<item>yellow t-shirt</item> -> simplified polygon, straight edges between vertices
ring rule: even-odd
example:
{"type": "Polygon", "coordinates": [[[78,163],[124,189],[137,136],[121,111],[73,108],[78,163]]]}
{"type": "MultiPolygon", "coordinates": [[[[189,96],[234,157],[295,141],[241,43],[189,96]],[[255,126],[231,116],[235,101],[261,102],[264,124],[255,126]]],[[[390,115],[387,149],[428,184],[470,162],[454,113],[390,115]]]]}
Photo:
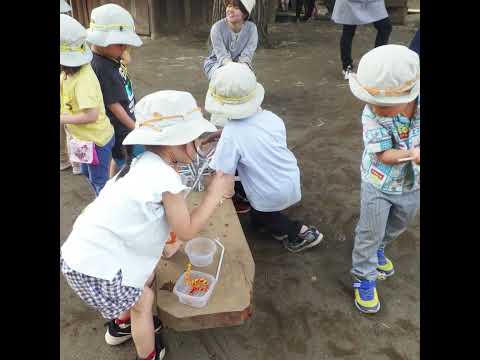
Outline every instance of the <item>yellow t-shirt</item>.
{"type": "Polygon", "coordinates": [[[75,138],[86,141],[92,141],[99,146],[105,146],[112,137],[114,133],[114,129],[105,113],[105,109],[100,84],[90,64],[86,64],[75,74],[66,78],[63,72],[60,75],[60,87],[61,109],[61,114],[77,114],[86,109],[99,108],[99,114],[98,118],[95,122],[83,124],[66,124],[67,128],[70,134],[75,138]]]}

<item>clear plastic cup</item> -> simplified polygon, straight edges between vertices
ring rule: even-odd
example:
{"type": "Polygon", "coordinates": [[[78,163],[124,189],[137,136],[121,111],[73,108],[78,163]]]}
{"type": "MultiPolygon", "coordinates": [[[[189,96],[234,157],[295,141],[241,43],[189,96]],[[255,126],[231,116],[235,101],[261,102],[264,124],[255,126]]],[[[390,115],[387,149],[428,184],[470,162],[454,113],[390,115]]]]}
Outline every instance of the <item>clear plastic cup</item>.
{"type": "Polygon", "coordinates": [[[191,264],[197,267],[204,267],[209,265],[213,262],[213,258],[215,253],[217,249],[217,246],[214,241],[208,238],[204,237],[199,237],[191,240],[186,243],[185,247],[185,251],[188,257],[191,264]]]}

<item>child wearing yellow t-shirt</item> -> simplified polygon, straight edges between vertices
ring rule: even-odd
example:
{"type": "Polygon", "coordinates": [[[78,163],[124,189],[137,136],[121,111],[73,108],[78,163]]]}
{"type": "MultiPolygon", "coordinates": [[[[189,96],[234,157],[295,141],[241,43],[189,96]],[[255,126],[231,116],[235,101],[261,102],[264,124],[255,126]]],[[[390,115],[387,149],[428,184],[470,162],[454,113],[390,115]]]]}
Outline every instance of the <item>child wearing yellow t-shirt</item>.
{"type": "Polygon", "coordinates": [[[60,82],[61,113],[60,118],[60,124],[65,125],[70,136],[78,140],[93,142],[98,161],[90,163],[81,163],[82,172],[87,178],[97,196],[104,186],[108,179],[109,165],[112,149],[115,143],[114,130],[105,113],[103,98],[99,82],[90,65],[92,54],[86,43],[86,30],[79,22],[67,15],[60,14],[60,63],[61,67],[60,82]]]}

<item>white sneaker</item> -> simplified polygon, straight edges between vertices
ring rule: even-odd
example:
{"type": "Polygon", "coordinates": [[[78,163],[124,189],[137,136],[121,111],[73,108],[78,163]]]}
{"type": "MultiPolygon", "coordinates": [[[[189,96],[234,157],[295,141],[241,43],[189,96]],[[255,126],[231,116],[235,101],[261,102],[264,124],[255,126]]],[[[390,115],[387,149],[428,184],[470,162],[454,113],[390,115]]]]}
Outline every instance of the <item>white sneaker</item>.
{"type": "Polygon", "coordinates": [[[82,173],[81,167],[80,164],[74,163],[72,167],[72,171],[73,175],[81,175],[82,173]]]}
{"type": "Polygon", "coordinates": [[[353,71],[352,66],[348,66],[346,70],[342,70],[342,74],[343,74],[345,80],[348,80],[350,75],[353,71]]]}

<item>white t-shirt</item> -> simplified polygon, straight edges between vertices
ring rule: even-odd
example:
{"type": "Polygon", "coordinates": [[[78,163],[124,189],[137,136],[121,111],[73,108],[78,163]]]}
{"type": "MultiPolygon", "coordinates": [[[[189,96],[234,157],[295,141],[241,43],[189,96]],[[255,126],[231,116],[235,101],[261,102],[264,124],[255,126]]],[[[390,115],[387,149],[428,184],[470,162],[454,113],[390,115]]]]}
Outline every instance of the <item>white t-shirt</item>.
{"type": "Polygon", "coordinates": [[[62,257],[68,266],[79,273],[110,281],[120,269],[123,277],[122,285],[142,288],[160,258],[170,231],[162,201],[162,192],[178,193],[186,189],[177,173],[156,154],[147,151],[133,161],[130,171],[123,177],[115,181],[115,178],[109,180],[98,197],[86,207],[73,226],[73,230],[61,248],[62,257]]]}
{"type": "Polygon", "coordinates": [[[276,115],[269,111],[263,110],[248,118],[228,121],[224,128],[213,158],[210,167],[232,175],[237,171],[251,206],[258,211],[266,212],[281,211],[301,200],[300,174],[296,158],[288,148],[286,142],[286,131],[283,121],[276,115]]]}

